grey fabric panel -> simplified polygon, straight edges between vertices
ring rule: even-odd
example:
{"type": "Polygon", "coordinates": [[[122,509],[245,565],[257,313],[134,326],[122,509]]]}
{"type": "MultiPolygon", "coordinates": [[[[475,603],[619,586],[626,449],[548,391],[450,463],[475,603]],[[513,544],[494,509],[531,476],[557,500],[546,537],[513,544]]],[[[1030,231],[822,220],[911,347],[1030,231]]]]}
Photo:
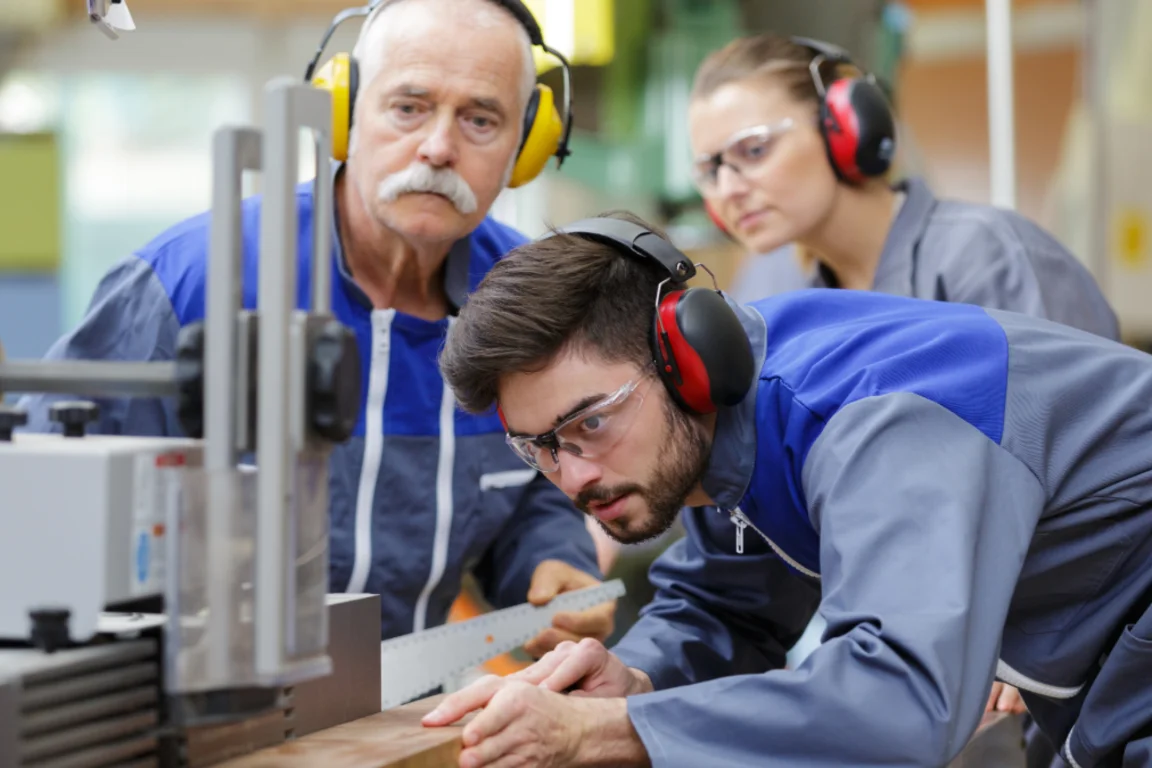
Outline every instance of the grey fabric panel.
{"type": "Polygon", "coordinates": [[[848,406],[831,419],[809,454],[802,476],[810,511],[821,532],[821,565],[824,593],[820,611],[828,624],[824,645],[809,657],[813,705],[822,706],[832,689],[849,702],[885,701],[885,708],[920,715],[892,728],[881,714],[847,705],[823,713],[846,729],[875,735],[854,752],[844,752],[845,761],[898,764],[914,755],[884,752],[886,742],[905,739],[920,765],[940,765],[956,755],[980,720],[997,657],[998,643],[1014,587],[1013,575],[1021,565],[1044,500],[1039,483],[1019,460],[940,405],[909,393],[867,399],[848,406]]]}
{"type": "Polygon", "coordinates": [[[1147,766],[1152,762],[1152,607],[1148,607],[1143,614],[1124,630],[1109,654],[1085,699],[1080,717],[1065,746],[1078,765],[1115,765],[1123,761],[1124,766],[1147,766]]]}
{"type": "Polygon", "coordinates": [[[670,546],[651,566],[650,578],[657,592],[652,602],[641,611],[641,617],[612,650],[629,666],[645,671],[659,690],[729,675],[764,671],[784,666],[786,650],[796,642],[819,601],[819,586],[793,573],[758,535],[745,536],[745,552],[737,555],[734,550],[734,526],[727,515],[713,508],[685,509],[681,514],[686,536],[670,546]]]}
{"type": "MultiPolygon", "coordinates": [[[[1091,274],[1065,247],[1033,222],[1012,211],[975,203],[937,199],[922,179],[912,177],[897,186],[908,195],[892,225],[877,268],[872,291],[931,300],[966,303],[1042,317],[1109,338],[1119,338],[1118,320],[1091,274]]],[[[828,287],[825,277],[818,273],[812,282],[814,287],[828,287]]]]}
{"type": "MultiPolygon", "coordinates": [[[[45,355],[45,359],[60,360],[155,361],[173,359],[179,324],[168,296],[149,264],[136,256],[131,256],[115,264],[100,281],[85,316],[77,327],[57,340],[45,355]]],[[[88,428],[92,433],[167,436],[182,434],[171,402],[155,398],[97,398],[101,417],[88,428]]],[[[51,402],[76,398],[68,395],[30,394],[21,397],[17,404],[28,411],[27,431],[39,432],[61,431],[47,416],[51,402]]]]}
{"type": "MultiPolygon", "coordinates": [[[[1152,463],[1152,357],[1122,345],[1009,313],[989,311],[1005,329],[1010,345],[1008,389],[1002,445],[1026,463],[1045,488],[1045,508],[1018,583],[1000,657],[1018,671],[1043,683],[1074,688],[1090,681],[1099,671],[1099,661],[1120,635],[1121,630],[1152,601],[1152,463]]],[[[1062,742],[1086,697],[1082,695],[1063,701],[1029,701],[1038,723],[1062,742]]]]}
{"type": "MultiPolygon", "coordinates": [[[[1091,274],[1066,248],[1030,220],[1014,212],[989,206],[949,200],[937,200],[926,218],[919,223],[902,214],[897,219],[890,240],[899,239],[898,229],[906,224],[919,231],[912,256],[914,297],[974,304],[1041,317],[1110,338],[1119,338],[1118,321],[1091,274]]],[[[909,203],[921,200],[932,194],[918,179],[908,183],[909,203]]]]}

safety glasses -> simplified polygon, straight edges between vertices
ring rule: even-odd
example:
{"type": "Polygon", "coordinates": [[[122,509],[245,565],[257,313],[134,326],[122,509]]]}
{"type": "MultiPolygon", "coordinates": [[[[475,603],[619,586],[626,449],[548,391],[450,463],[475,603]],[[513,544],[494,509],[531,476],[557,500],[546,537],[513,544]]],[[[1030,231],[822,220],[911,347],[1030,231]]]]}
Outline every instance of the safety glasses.
{"type": "Polygon", "coordinates": [[[560,453],[564,452],[587,459],[599,459],[611,452],[629,430],[643,402],[644,396],[651,381],[651,366],[611,394],[571,415],[549,432],[537,435],[506,434],[506,442],[527,464],[547,474],[559,469],[560,453]]]}
{"type": "Polygon", "coordinates": [[[739,174],[746,177],[763,163],[770,155],[779,137],[794,127],[794,121],[789,117],[775,124],[754,126],[740,131],[733,135],[719,152],[700,155],[694,160],[692,170],[693,181],[704,195],[713,195],[716,191],[718,174],[721,166],[727,165],[739,174]]]}

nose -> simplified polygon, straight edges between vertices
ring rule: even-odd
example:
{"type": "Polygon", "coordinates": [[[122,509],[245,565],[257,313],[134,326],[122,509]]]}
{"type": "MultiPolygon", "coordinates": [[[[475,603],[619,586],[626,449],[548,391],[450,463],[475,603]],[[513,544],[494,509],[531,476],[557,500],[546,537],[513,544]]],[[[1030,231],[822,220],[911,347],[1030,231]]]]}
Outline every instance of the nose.
{"type": "Polygon", "coordinates": [[[737,171],[727,164],[723,164],[717,169],[716,180],[716,194],[719,199],[726,201],[731,201],[747,194],[749,187],[747,180],[737,171]]]}
{"type": "Polygon", "coordinates": [[[561,490],[571,498],[576,496],[582,491],[590,486],[600,482],[603,476],[603,468],[596,462],[566,452],[561,453],[556,481],[561,490]]]}
{"type": "Polygon", "coordinates": [[[419,160],[431,166],[439,168],[452,166],[456,162],[458,154],[457,138],[455,131],[455,121],[452,115],[445,112],[437,117],[432,123],[428,134],[421,143],[417,152],[419,160]]]}

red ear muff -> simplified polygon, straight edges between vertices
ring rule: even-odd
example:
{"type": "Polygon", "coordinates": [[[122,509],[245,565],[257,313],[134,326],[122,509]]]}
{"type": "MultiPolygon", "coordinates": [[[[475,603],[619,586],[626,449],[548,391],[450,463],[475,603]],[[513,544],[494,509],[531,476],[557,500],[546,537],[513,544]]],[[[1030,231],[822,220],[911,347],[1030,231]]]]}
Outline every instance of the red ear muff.
{"type": "Polygon", "coordinates": [[[870,80],[853,78],[837,80],[829,85],[821,105],[820,126],[832,167],[839,177],[848,183],[859,184],[867,178],[882,175],[889,169],[895,148],[895,126],[891,111],[880,88],[870,80]]]}
{"type": "Polygon", "coordinates": [[[888,171],[895,152],[895,120],[884,92],[871,74],[857,78],[829,78],[832,82],[826,82],[820,71],[820,64],[828,62],[852,65],[851,57],[844,48],[808,37],[791,37],[792,43],[807,48],[815,54],[808,67],[819,98],[819,126],[831,166],[840,180],[852,184],[859,184],[869,177],[880,176],[888,171]]]}
{"type": "Polygon", "coordinates": [[[661,299],[653,332],[656,337],[653,344],[662,381],[676,402],[688,411],[701,414],[715,412],[718,408],[736,405],[745,397],[752,384],[755,373],[753,356],[749,339],[735,314],[719,291],[698,287],[671,292],[661,299]]]}

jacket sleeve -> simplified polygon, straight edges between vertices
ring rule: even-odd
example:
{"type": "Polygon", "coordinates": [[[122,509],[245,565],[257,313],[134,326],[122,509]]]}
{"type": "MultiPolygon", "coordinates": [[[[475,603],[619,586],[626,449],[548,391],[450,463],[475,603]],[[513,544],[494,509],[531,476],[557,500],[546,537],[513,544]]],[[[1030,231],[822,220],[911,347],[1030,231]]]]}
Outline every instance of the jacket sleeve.
{"type": "MultiPolygon", "coordinates": [[[[179,324],[168,296],[149,264],[135,255],[118,263],[101,279],[85,316],[76,328],[56,341],[46,354],[44,359],[55,360],[152,361],[173,359],[179,324]]],[[[88,427],[92,433],[167,436],[180,434],[173,406],[165,400],[154,398],[93,398],[99,408],[99,420],[88,427]]],[[[40,432],[59,431],[59,427],[49,419],[49,407],[53,402],[76,397],[28,393],[17,404],[28,412],[27,431],[40,432]]]]}
{"type": "Polygon", "coordinates": [[[787,651],[800,638],[820,599],[817,585],[790,571],[759,536],[746,532],[744,553],[735,553],[735,528],[726,515],[713,507],[682,510],[686,536],[669,547],[653,564],[649,578],[656,591],[653,601],[642,610],[640,618],[612,650],[629,666],[646,672],[658,691],[734,674],[757,673],[784,666],[787,651]]]}
{"type": "Polygon", "coordinates": [[[828,624],[824,642],[797,669],[739,676],[629,698],[629,715],[656,766],[945,766],[963,747],[980,720],[994,671],[1008,606],[1044,500],[1041,485],[1021,462],[949,410],[915,395],[901,393],[858,401],[832,417],[808,454],[801,477],[811,516],[821,535],[822,613],[828,624]]]}
{"type": "Polygon", "coordinates": [[[1051,320],[1118,341],[1120,332],[1116,316],[1090,272],[1054,238],[1029,220],[1009,211],[996,211],[992,219],[985,217],[954,222],[947,237],[936,243],[928,242],[921,246],[922,258],[931,249],[944,256],[942,270],[947,300],[1006,310],[1051,320]]]}
{"type": "Polygon", "coordinates": [[[565,562],[598,578],[602,578],[597,563],[594,541],[588,531],[582,514],[558,488],[538,472],[525,488],[515,510],[474,572],[483,587],[486,598],[499,608],[525,602],[535,568],[543,561],[553,559],[565,562]]]}

